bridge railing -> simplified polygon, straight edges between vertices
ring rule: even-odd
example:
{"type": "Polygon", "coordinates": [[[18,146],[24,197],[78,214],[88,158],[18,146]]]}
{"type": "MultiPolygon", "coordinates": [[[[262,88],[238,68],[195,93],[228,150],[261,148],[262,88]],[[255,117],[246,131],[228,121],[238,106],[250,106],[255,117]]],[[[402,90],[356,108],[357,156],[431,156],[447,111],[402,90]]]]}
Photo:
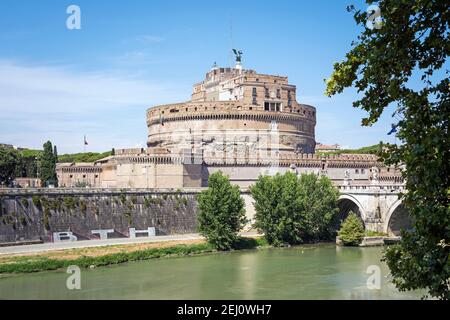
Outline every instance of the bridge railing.
{"type": "Polygon", "coordinates": [[[405,191],[405,186],[402,184],[395,184],[397,185],[389,184],[374,184],[372,185],[338,185],[337,188],[342,192],[401,192],[405,191]]]}

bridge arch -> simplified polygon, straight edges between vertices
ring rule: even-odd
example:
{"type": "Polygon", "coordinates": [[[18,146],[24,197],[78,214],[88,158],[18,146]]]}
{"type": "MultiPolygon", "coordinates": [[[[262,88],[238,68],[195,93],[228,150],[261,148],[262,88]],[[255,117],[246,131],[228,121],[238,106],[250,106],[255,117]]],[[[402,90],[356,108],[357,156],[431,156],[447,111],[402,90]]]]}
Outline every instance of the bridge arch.
{"type": "Polygon", "coordinates": [[[391,236],[399,236],[402,229],[407,230],[412,229],[412,219],[408,211],[400,199],[391,206],[384,220],[383,232],[391,236]]]}
{"type": "Polygon", "coordinates": [[[350,211],[352,211],[360,218],[364,225],[365,215],[365,211],[362,205],[358,199],[352,195],[348,194],[341,194],[339,198],[337,203],[339,211],[336,223],[336,229],[338,230],[341,224],[347,217],[350,211]]]}

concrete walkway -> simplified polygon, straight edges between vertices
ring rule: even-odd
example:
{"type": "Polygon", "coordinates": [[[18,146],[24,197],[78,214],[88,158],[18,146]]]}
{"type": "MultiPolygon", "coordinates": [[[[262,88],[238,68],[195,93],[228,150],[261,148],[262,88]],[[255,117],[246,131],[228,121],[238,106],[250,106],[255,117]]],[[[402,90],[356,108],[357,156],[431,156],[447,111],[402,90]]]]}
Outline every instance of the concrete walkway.
{"type": "MultiPolygon", "coordinates": [[[[117,245],[152,243],[173,241],[196,240],[201,240],[205,238],[199,234],[183,234],[179,235],[173,235],[161,236],[132,238],[118,238],[102,240],[89,240],[70,242],[47,243],[41,244],[25,245],[4,247],[0,247],[0,255],[24,254],[45,252],[59,250],[82,248],[97,247],[117,245]]],[[[259,235],[255,232],[245,232],[240,235],[249,237],[259,235]]]]}

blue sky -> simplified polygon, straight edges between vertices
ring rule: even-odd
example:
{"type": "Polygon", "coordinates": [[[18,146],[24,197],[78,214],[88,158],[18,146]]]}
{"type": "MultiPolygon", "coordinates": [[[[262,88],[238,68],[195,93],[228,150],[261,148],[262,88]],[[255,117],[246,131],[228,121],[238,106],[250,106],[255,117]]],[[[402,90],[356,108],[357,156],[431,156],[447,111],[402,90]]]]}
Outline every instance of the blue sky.
{"type": "Polygon", "coordinates": [[[105,151],[112,148],[145,146],[147,133],[145,114],[147,108],[159,104],[185,101],[190,98],[192,84],[201,80],[215,60],[221,66],[230,65],[230,24],[233,30],[233,46],[242,49],[244,67],[254,69],[262,73],[288,75],[291,83],[297,85],[297,101],[314,105],[317,109],[316,140],[327,144],[338,143],[345,146],[358,147],[377,143],[381,140],[393,142],[393,137],[386,135],[392,123],[391,112],[386,112],[377,124],[369,128],[360,126],[364,112],[350,106],[356,95],[352,89],[330,99],[323,95],[325,87],[323,79],[330,75],[333,63],[342,59],[359,31],[346,7],[349,3],[365,9],[365,2],[356,0],[320,1],[248,0],[242,1],[125,1],[1,0],[0,6],[0,143],[8,143],[23,147],[40,148],[47,139],[58,145],[59,153],[82,152],[84,133],[89,141],[88,151],[105,151]],[[66,29],[67,6],[75,4],[81,7],[81,30],[66,29]]]}

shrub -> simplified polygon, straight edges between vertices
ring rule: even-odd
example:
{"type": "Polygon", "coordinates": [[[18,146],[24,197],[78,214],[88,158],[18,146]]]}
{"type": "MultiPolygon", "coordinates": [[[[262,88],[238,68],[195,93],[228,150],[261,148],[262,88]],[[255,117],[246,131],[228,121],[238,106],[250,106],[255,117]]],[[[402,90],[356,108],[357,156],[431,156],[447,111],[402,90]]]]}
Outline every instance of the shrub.
{"type": "Polygon", "coordinates": [[[75,186],[75,188],[85,188],[89,186],[87,182],[83,181],[76,181],[75,186]]]}
{"type": "Polygon", "coordinates": [[[41,200],[39,196],[35,195],[33,196],[32,197],[32,201],[35,207],[40,210],[42,207],[41,200]]]}
{"type": "Polygon", "coordinates": [[[86,215],[87,211],[87,205],[84,200],[81,199],[79,200],[80,210],[83,215],[86,215]]]}
{"type": "Polygon", "coordinates": [[[208,188],[200,193],[197,198],[198,200],[199,212],[198,216],[199,228],[200,233],[207,239],[209,243],[219,250],[226,250],[231,249],[238,239],[238,233],[246,223],[244,201],[241,197],[239,187],[231,185],[228,177],[225,176],[219,171],[210,176],[208,180],[208,188]]]}
{"type": "Polygon", "coordinates": [[[119,195],[120,200],[123,206],[124,205],[125,205],[127,201],[126,195],[122,193],[119,195]]]}
{"type": "Polygon", "coordinates": [[[70,196],[66,196],[63,198],[63,202],[65,206],[68,210],[71,210],[75,209],[76,205],[76,201],[75,201],[74,197],[70,196]]]}
{"type": "Polygon", "coordinates": [[[370,230],[366,230],[365,232],[365,236],[368,237],[383,237],[387,236],[387,234],[382,232],[374,231],[370,230]]]}
{"type": "Polygon", "coordinates": [[[344,245],[351,246],[356,246],[360,244],[365,235],[363,223],[355,213],[350,212],[348,216],[342,224],[340,229],[338,233],[340,239],[344,245]]]}
{"type": "Polygon", "coordinates": [[[29,205],[28,200],[29,199],[23,198],[22,197],[21,202],[24,207],[24,208],[28,208],[28,203],[29,205]]]}
{"type": "Polygon", "coordinates": [[[145,197],[144,198],[144,208],[147,209],[150,207],[151,200],[149,198],[145,197]]]}
{"type": "Polygon", "coordinates": [[[257,183],[250,188],[252,196],[255,201],[255,227],[264,234],[269,243],[276,246],[282,245],[286,243],[295,245],[307,241],[326,239],[330,237],[333,218],[338,211],[337,206],[338,192],[332,185],[330,180],[325,177],[318,177],[313,174],[303,174],[299,179],[293,172],[287,172],[283,175],[267,176],[259,176],[257,183]]]}

